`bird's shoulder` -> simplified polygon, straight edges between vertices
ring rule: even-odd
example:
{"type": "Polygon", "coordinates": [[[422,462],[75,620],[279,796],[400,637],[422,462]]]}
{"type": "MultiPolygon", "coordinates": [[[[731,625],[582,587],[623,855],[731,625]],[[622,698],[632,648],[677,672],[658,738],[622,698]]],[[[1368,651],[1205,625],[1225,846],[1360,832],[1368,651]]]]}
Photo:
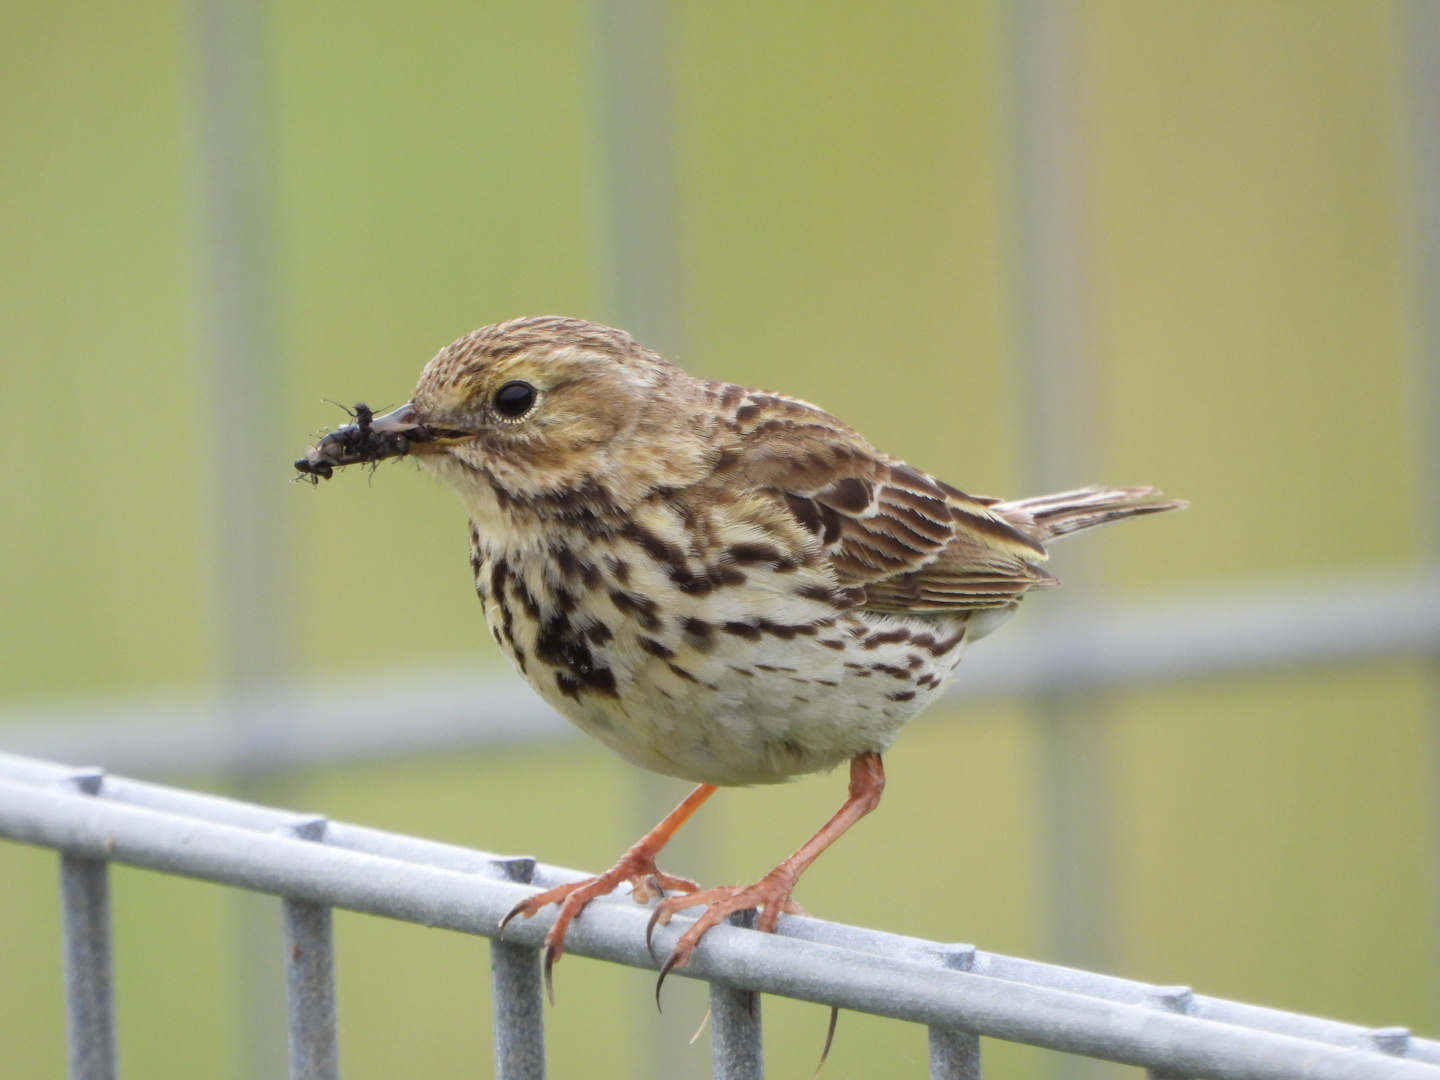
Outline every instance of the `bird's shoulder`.
{"type": "Polygon", "coordinates": [[[857,431],[825,411],[798,398],[721,383],[706,384],[722,423],[714,473],[704,498],[715,499],[723,492],[759,500],[782,513],[829,563],[839,586],[853,590],[859,606],[884,611],[948,611],[1007,605],[1027,589],[1055,581],[1034,563],[1047,557],[1041,544],[990,509],[996,500],[970,495],[876,449],[857,431]]]}

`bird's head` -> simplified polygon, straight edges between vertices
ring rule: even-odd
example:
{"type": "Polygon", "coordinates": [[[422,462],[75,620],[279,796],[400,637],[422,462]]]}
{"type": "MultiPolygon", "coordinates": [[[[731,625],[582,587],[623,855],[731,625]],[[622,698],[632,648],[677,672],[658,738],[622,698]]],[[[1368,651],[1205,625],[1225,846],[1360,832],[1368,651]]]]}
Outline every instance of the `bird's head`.
{"type": "Polygon", "coordinates": [[[337,466],[409,454],[465,497],[478,487],[498,490],[515,499],[563,497],[566,493],[601,488],[621,506],[659,487],[689,483],[703,475],[713,458],[704,410],[688,408],[690,377],[616,329],[580,320],[560,317],[531,317],[483,327],[444,348],[425,366],[409,403],[383,417],[359,420],[327,436],[295,465],[304,474],[325,477],[337,466]]]}

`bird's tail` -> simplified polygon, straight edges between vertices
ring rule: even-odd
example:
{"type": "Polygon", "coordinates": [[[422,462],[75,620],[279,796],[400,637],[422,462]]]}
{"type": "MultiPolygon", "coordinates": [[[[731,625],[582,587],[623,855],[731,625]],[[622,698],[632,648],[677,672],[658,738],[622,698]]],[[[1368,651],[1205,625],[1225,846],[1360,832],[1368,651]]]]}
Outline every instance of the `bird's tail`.
{"type": "Polygon", "coordinates": [[[1124,519],[1185,508],[1189,504],[1184,500],[1165,498],[1161,492],[1150,487],[1112,488],[1090,487],[1056,494],[996,503],[988,508],[1019,530],[1043,543],[1067,534],[1124,519]]]}

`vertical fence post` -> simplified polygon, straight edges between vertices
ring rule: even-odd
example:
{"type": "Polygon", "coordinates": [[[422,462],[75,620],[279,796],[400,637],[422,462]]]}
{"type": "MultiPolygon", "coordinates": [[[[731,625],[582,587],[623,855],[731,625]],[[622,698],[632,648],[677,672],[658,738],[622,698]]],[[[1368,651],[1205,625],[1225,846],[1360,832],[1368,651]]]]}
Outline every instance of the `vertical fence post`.
{"type": "MultiPolygon", "coordinates": [[[[969,1032],[932,1026],[928,1030],[931,1080],[979,1080],[981,1073],[981,1056],[979,1036],[969,1032]]],[[[972,944],[948,946],[939,954],[942,965],[951,970],[968,971],[972,969],[976,950],[972,944]]]]}
{"type": "MultiPolygon", "coordinates": [[[[544,1038],[543,987],[539,949],[492,938],[490,944],[496,1080],[544,1080],[546,1069],[544,1038]]],[[[532,884],[536,860],[529,858],[496,859],[495,865],[509,880],[524,884],[532,884]]]]}
{"type": "Polygon", "coordinates": [[[931,1026],[929,1030],[930,1080],[980,1080],[981,1070],[979,1037],[971,1033],[931,1026]]]}
{"type": "MultiPolygon", "coordinates": [[[[289,1069],[291,1080],[339,1080],[338,1044],[333,941],[332,910],[328,905],[283,898],[284,957],[288,1024],[289,1069]]],[[[303,840],[322,841],[327,821],[319,817],[282,826],[282,831],[303,840]]]]}
{"type": "MultiPolygon", "coordinates": [[[[1409,245],[1414,273],[1413,299],[1422,399],[1416,431],[1423,436],[1424,478],[1427,500],[1425,555],[1432,561],[1440,560],[1440,3],[1435,0],[1408,0],[1404,38],[1406,85],[1405,112],[1409,121],[1408,144],[1409,245]]],[[[1431,791],[1440,786],[1440,725],[1431,727],[1431,791]]],[[[1440,670],[1440,655],[1431,650],[1431,678],[1440,670]]],[[[1432,725],[1440,718],[1432,713],[1432,725]]]]}
{"type": "Polygon", "coordinates": [[[490,943],[496,1065],[496,1080],[545,1080],[545,1059],[543,1019],[543,995],[539,949],[498,940],[490,943]]]}
{"type": "MultiPolygon", "coordinates": [[[[714,1080],[763,1080],[763,1047],[760,994],[754,992],[711,983],[710,991],[713,1072],[714,1080]]],[[[756,926],[756,911],[752,909],[732,914],[727,922],[751,930],[756,926]]]]}
{"type": "MultiPolygon", "coordinates": [[[[67,1024],[69,1080],[116,1080],[117,1064],[113,994],[113,971],[107,861],[62,854],[60,871],[63,936],[63,958],[67,1024]]],[[[104,770],[94,769],[75,772],[62,783],[86,795],[97,795],[103,782],[104,770]]]]}
{"type": "Polygon", "coordinates": [[[750,991],[732,988],[712,983],[710,993],[713,1068],[715,1080],[763,1080],[763,1053],[760,994],[750,991]]]}

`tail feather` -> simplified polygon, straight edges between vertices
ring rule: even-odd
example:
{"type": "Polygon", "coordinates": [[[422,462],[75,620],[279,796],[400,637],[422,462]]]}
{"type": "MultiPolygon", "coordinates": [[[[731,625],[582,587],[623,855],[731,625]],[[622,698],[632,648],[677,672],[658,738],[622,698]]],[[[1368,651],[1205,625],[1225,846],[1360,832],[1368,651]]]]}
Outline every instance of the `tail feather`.
{"type": "Polygon", "coordinates": [[[1019,530],[1043,543],[1067,534],[1124,519],[1185,508],[1188,504],[1185,500],[1166,499],[1160,491],[1151,487],[1111,488],[1090,487],[1049,495],[996,503],[989,508],[1019,530]]]}

